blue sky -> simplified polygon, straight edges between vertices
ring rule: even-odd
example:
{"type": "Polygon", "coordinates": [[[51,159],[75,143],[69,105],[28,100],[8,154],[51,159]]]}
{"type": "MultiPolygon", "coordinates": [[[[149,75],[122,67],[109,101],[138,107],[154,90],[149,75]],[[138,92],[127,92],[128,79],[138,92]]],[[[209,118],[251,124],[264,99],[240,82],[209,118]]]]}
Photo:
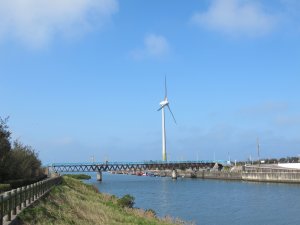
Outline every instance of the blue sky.
{"type": "Polygon", "coordinates": [[[205,159],[227,159],[229,153],[232,159],[244,160],[251,156],[256,158],[256,138],[260,137],[262,157],[296,156],[300,154],[300,109],[299,105],[300,63],[300,47],[299,0],[192,0],[187,2],[170,0],[161,1],[75,0],[20,0],[0,1],[0,117],[10,116],[9,124],[14,138],[34,147],[44,163],[89,161],[93,155],[97,161],[131,161],[161,159],[161,113],[156,111],[164,95],[164,76],[167,75],[170,106],[178,122],[174,124],[170,114],[166,113],[167,149],[169,160],[184,160],[205,159]]]}

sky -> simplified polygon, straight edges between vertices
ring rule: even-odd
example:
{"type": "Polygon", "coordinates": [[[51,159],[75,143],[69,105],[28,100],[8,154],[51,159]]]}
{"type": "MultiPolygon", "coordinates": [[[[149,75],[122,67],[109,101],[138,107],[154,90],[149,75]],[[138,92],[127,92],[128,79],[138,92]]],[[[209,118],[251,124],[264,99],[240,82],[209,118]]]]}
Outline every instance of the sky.
{"type": "Polygon", "coordinates": [[[175,125],[169,111],[166,112],[167,152],[169,160],[228,160],[257,159],[256,142],[259,137],[261,158],[296,156],[300,155],[300,109],[299,105],[300,83],[300,2],[296,0],[194,0],[187,1],[169,0],[128,1],[110,0],[0,0],[0,118],[9,117],[9,125],[13,138],[33,147],[44,164],[56,162],[90,162],[92,157],[97,161],[129,161],[160,160],[162,156],[161,112],[156,111],[164,97],[164,80],[166,75],[170,106],[177,121],[175,125]]]}

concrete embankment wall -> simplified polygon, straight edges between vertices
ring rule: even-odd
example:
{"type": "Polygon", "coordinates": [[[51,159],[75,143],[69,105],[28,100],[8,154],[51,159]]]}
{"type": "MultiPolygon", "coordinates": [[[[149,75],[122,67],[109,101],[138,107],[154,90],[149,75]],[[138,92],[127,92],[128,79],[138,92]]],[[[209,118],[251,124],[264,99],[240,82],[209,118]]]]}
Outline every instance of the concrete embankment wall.
{"type": "MultiPolygon", "coordinates": [[[[269,169],[267,172],[263,172],[262,168],[258,171],[231,171],[233,172],[225,171],[194,171],[190,170],[184,171],[178,170],[177,173],[178,177],[193,178],[211,179],[230,180],[242,180],[246,181],[265,182],[271,182],[294,183],[300,183],[300,171],[287,171],[289,170],[282,171],[269,169]]],[[[165,176],[171,176],[171,170],[166,171],[159,171],[160,175],[165,176]]]]}
{"type": "Polygon", "coordinates": [[[232,172],[214,171],[202,171],[202,178],[205,179],[216,179],[233,180],[241,180],[242,178],[241,172],[232,172]]]}
{"type": "Polygon", "coordinates": [[[216,179],[233,180],[241,180],[242,178],[241,172],[236,172],[218,171],[180,171],[182,172],[178,172],[178,176],[189,178],[193,178],[212,179],[216,179]]]}
{"type": "Polygon", "coordinates": [[[276,182],[295,183],[300,183],[300,173],[298,172],[242,172],[242,180],[248,181],[267,182],[276,182]]]}

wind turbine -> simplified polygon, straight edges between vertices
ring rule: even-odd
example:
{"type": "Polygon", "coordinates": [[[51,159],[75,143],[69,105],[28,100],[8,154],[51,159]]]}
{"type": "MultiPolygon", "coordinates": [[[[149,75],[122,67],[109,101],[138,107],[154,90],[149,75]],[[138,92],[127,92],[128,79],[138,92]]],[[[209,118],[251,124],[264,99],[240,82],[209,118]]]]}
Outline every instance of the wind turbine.
{"type": "Polygon", "coordinates": [[[164,100],[159,103],[160,104],[160,108],[156,111],[162,111],[162,159],[163,161],[167,161],[166,146],[166,137],[165,120],[165,108],[166,106],[169,110],[174,120],[174,121],[176,125],[176,120],[170,108],[169,103],[167,96],[167,89],[166,76],[165,78],[165,95],[164,100]]]}

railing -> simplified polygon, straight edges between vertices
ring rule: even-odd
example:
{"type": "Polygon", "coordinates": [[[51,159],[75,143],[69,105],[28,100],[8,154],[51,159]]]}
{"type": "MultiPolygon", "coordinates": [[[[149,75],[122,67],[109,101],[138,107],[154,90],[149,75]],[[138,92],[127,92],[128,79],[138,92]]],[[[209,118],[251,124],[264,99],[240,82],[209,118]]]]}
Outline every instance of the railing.
{"type": "Polygon", "coordinates": [[[12,220],[12,216],[16,215],[18,210],[20,211],[21,210],[29,205],[34,201],[38,199],[42,196],[50,191],[52,187],[60,183],[61,181],[61,177],[54,177],[56,178],[51,178],[41,181],[37,182],[33,184],[18,188],[4,193],[0,195],[0,225],[3,225],[3,220],[6,215],[6,221],[10,221],[12,220]]]}

